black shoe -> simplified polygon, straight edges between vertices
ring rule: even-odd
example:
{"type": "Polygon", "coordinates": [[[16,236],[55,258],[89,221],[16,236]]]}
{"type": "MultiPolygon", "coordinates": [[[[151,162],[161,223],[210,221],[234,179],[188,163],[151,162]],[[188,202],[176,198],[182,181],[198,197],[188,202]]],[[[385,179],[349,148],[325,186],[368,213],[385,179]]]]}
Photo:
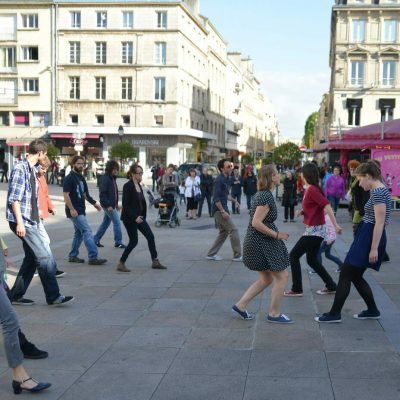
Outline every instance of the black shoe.
{"type": "Polygon", "coordinates": [[[11,303],[14,305],[30,306],[34,304],[35,302],[32,300],[21,297],[22,298],[12,300],[11,303]]]}
{"type": "Polygon", "coordinates": [[[58,278],[62,277],[66,275],[66,272],[59,270],[57,270],[55,274],[56,278],[58,278]]]}
{"type": "Polygon", "coordinates": [[[100,248],[104,247],[104,245],[103,245],[99,242],[95,242],[96,246],[100,248]]]}
{"type": "Polygon", "coordinates": [[[12,383],[14,394],[21,394],[23,390],[25,390],[33,393],[38,392],[39,392],[48,388],[51,386],[51,383],[47,383],[37,382],[31,378],[28,378],[20,382],[13,380],[12,383]],[[32,381],[37,383],[38,384],[34,387],[30,389],[22,387],[22,383],[23,384],[31,379],[32,381]]]}
{"type": "Polygon", "coordinates": [[[60,295],[59,297],[52,302],[48,303],[49,306],[61,306],[65,304],[74,300],[74,297],[72,296],[66,296],[60,295]]]}
{"type": "Polygon", "coordinates": [[[74,263],[84,263],[85,261],[85,260],[78,257],[69,257],[69,262],[74,263]]]}
{"type": "Polygon", "coordinates": [[[32,343],[28,342],[21,346],[21,350],[24,356],[24,358],[29,359],[44,359],[48,357],[48,352],[39,349],[32,343]]]}
{"type": "Polygon", "coordinates": [[[115,246],[113,247],[117,248],[124,249],[127,247],[125,245],[121,243],[122,244],[115,244],[115,246]]]}
{"type": "Polygon", "coordinates": [[[107,262],[107,260],[106,259],[102,259],[96,258],[94,259],[89,259],[88,264],[91,265],[101,265],[107,262]]]}

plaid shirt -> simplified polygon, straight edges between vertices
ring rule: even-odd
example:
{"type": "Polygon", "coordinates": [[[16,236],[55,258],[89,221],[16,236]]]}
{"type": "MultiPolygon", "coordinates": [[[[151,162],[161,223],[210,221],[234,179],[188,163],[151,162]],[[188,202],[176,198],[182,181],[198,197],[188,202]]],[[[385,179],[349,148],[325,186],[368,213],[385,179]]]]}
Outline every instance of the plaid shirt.
{"type": "Polygon", "coordinates": [[[21,212],[23,220],[25,226],[33,226],[37,223],[31,219],[32,209],[31,205],[32,189],[30,182],[31,173],[35,173],[36,185],[36,198],[39,185],[35,167],[31,168],[27,160],[18,162],[13,168],[9,180],[8,193],[7,197],[6,218],[9,221],[17,223],[15,215],[12,209],[12,204],[17,201],[20,201],[21,212]]]}

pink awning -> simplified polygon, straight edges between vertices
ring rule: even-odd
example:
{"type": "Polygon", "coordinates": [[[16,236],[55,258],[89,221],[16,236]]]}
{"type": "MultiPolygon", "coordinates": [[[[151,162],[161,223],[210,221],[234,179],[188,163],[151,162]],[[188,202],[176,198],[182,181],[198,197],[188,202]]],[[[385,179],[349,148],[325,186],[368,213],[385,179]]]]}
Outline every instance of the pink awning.
{"type": "Polygon", "coordinates": [[[30,142],[28,141],[6,141],[7,146],[11,147],[28,146],[30,142]]]}
{"type": "Polygon", "coordinates": [[[314,147],[314,151],[337,150],[343,149],[352,150],[375,149],[400,149],[400,139],[376,140],[364,140],[349,139],[345,138],[341,140],[337,140],[315,145],[314,147]]]}
{"type": "MultiPolygon", "coordinates": [[[[64,138],[68,139],[73,138],[73,134],[69,133],[54,133],[50,134],[50,137],[55,139],[60,138],[64,138]]],[[[85,137],[87,139],[98,139],[100,135],[98,134],[86,134],[85,137]]]]}

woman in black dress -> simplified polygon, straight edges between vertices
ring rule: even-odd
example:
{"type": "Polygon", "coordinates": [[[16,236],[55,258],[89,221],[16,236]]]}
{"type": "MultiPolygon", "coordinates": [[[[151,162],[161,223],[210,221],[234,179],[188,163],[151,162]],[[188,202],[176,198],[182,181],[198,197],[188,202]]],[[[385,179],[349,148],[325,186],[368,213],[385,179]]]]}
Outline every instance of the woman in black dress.
{"type": "Polygon", "coordinates": [[[294,222],[294,208],[297,203],[297,182],[293,175],[291,171],[288,171],[284,180],[283,185],[282,205],[284,208],[284,222],[287,222],[290,216],[290,222],[294,222]]]}
{"type": "Polygon", "coordinates": [[[152,269],[167,269],[162,265],[158,259],[154,236],[152,231],[146,220],[147,207],[141,184],[143,174],[143,170],[139,165],[135,164],[130,167],[127,175],[129,180],[123,187],[121,218],[128,234],[129,242],[124,251],[117,266],[117,270],[121,272],[130,272],[125,263],[130,253],[136,246],[138,242],[138,230],[144,235],[147,240],[152,260],[152,269]]]}
{"type": "Polygon", "coordinates": [[[280,183],[280,176],[273,164],[261,167],[258,180],[258,191],[253,198],[250,213],[250,221],[244,241],[243,248],[243,263],[248,269],[259,272],[259,279],[248,288],[242,297],[231,309],[247,321],[255,317],[245,309],[247,304],[255,297],[262,292],[275,281],[271,294],[271,302],[269,312],[267,316],[267,322],[278,323],[293,323],[291,319],[284,314],[280,314],[280,303],[288,276],[289,258],[287,250],[283,241],[288,239],[289,235],[285,232],[279,232],[274,223],[277,218],[277,208],[271,191],[280,183]]]}

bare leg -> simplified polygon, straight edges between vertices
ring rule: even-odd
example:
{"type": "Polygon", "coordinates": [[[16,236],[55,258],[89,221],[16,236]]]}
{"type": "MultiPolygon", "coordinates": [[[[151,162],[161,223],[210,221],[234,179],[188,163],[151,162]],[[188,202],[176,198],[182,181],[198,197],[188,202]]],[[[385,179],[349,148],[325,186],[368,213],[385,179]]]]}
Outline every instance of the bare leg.
{"type": "Polygon", "coordinates": [[[284,289],[287,283],[288,277],[288,272],[286,268],[285,270],[277,272],[270,272],[275,280],[274,284],[271,291],[271,302],[269,311],[269,315],[273,317],[278,317],[280,314],[280,304],[284,289]]]}
{"type": "Polygon", "coordinates": [[[12,368],[12,372],[13,380],[19,382],[23,382],[25,379],[27,381],[22,384],[22,387],[27,389],[31,389],[37,386],[36,382],[32,380],[28,380],[29,376],[22,364],[21,364],[16,367],[12,368]]]}
{"type": "Polygon", "coordinates": [[[270,271],[259,271],[259,279],[250,286],[245,292],[241,298],[236,304],[236,305],[241,311],[245,310],[248,303],[255,297],[268,287],[273,281],[272,275],[270,271]]]}

